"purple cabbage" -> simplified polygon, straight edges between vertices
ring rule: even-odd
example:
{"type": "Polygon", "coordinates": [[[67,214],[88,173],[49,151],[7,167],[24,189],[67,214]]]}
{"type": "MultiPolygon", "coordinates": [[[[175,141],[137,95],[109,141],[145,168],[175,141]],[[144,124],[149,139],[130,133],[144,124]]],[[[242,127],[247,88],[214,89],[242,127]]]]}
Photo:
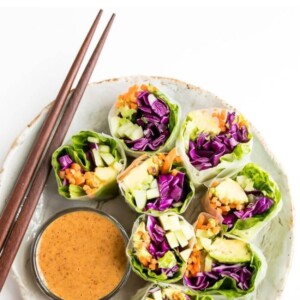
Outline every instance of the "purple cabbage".
{"type": "Polygon", "coordinates": [[[183,280],[185,285],[190,288],[194,290],[200,290],[202,291],[214,285],[218,281],[225,277],[229,277],[235,280],[237,287],[243,290],[247,290],[250,288],[250,284],[253,273],[253,269],[251,268],[249,264],[239,264],[231,265],[227,264],[215,263],[212,268],[210,272],[202,272],[198,273],[195,277],[190,277],[184,276],[183,280]]]}
{"type": "Polygon", "coordinates": [[[184,182],[185,174],[182,172],[178,172],[175,177],[171,174],[164,174],[158,176],[158,188],[161,196],[153,200],[148,201],[146,207],[145,205],[144,211],[150,210],[164,211],[169,208],[174,207],[175,204],[180,202],[185,199],[186,193],[184,187],[184,182]]]}
{"type": "Polygon", "coordinates": [[[94,161],[94,157],[91,151],[87,151],[86,153],[85,151],[86,159],[90,162],[91,166],[91,170],[94,170],[96,166],[94,161]]]}
{"type": "MultiPolygon", "coordinates": [[[[248,218],[250,218],[254,216],[262,214],[269,210],[272,205],[273,205],[274,201],[271,199],[265,196],[257,196],[254,202],[252,202],[248,203],[246,207],[242,210],[238,211],[237,210],[229,212],[226,216],[224,216],[223,224],[227,225],[229,229],[232,228],[237,220],[240,219],[244,221],[248,218]]],[[[255,194],[257,193],[252,193],[255,194]]]]}
{"type": "Polygon", "coordinates": [[[262,197],[257,197],[256,202],[252,203],[249,203],[245,209],[244,210],[236,211],[235,213],[237,217],[243,220],[250,218],[256,215],[259,215],[267,211],[273,204],[273,200],[272,200],[265,196],[260,196],[262,197]]]}
{"type": "Polygon", "coordinates": [[[88,145],[91,150],[94,149],[98,150],[99,148],[98,144],[96,143],[90,143],[89,141],[88,145]]]}
{"type": "Polygon", "coordinates": [[[249,141],[248,134],[248,128],[244,125],[239,128],[237,124],[233,124],[235,117],[235,112],[228,112],[226,122],[226,126],[227,130],[218,134],[212,138],[208,133],[200,133],[198,137],[194,141],[190,141],[189,144],[188,156],[192,165],[199,170],[203,170],[208,169],[214,167],[219,164],[221,157],[226,154],[232,153],[235,147],[240,143],[245,143],[249,141]]]}
{"type": "Polygon", "coordinates": [[[178,272],[179,268],[178,264],[177,266],[176,264],[174,267],[170,268],[163,268],[161,269],[163,273],[165,273],[168,278],[173,277],[176,272],[178,272]]]}
{"type": "Polygon", "coordinates": [[[147,222],[146,226],[151,240],[150,245],[148,249],[149,253],[155,258],[158,259],[164,256],[165,253],[170,250],[170,248],[166,240],[165,236],[165,232],[162,227],[159,226],[157,220],[152,216],[147,216],[147,222]]]}
{"type": "Polygon", "coordinates": [[[151,104],[150,105],[154,113],[160,117],[164,117],[164,116],[169,114],[170,111],[169,110],[168,106],[161,100],[158,99],[151,104]]]}
{"type": "Polygon", "coordinates": [[[67,154],[65,155],[64,155],[58,158],[58,160],[60,164],[61,170],[64,170],[70,167],[73,162],[69,155],[67,154]]]}
{"type": "Polygon", "coordinates": [[[148,98],[150,94],[148,91],[140,91],[137,97],[137,102],[136,123],[142,127],[144,133],[143,137],[137,140],[133,141],[126,139],[124,141],[129,148],[133,150],[140,151],[155,151],[166,142],[170,135],[170,131],[168,126],[169,122],[170,109],[166,103],[162,100],[158,98],[154,101],[149,102],[148,98]]]}

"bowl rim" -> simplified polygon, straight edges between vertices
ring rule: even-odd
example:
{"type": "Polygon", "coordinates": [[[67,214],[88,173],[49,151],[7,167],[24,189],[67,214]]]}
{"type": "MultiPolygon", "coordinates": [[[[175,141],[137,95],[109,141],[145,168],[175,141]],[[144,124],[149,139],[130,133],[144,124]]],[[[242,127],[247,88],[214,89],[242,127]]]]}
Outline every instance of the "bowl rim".
{"type": "MultiPolygon", "coordinates": [[[[104,217],[110,221],[118,228],[121,233],[124,240],[125,246],[128,242],[129,238],[124,228],[120,222],[112,216],[105,212],[95,208],[87,207],[81,207],[69,208],[58,212],[45,221],[38,230],[36,235],[33,241],[30,254],[31,266],[36,283],[45,295],[54,300],[63,300],[63,299],[54,294],[46,285],[39,271],[37,260],[37,253],[40,240],[44,232],[48,227],[51,224],[56,220],[65,215],[70,214],[76,212],[90,212],[95,213],[104,217]]],[[[127,259],[126,269],[124,275],[118,285],[108,294],[103,298],[99,298],[99,300],[106,300],[111,299],[111,297],[118,293],[120,289],[124,286],[128,279],[131,271],[130,264],[128,258],[127,259]]]]}

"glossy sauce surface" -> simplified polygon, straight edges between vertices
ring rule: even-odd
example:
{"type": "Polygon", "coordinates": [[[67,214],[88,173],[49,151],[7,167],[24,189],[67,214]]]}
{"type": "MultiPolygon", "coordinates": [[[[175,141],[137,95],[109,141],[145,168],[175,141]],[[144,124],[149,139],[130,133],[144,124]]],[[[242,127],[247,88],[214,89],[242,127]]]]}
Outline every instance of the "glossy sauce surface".
{"type": "Polygon", "coordinates": [[[37,266],[42,279],[50,291],[57,296],[65,300],[94,300],[101,299],[115,289],[122,279],[126,271],[127,261],[125,251],[125,241],[118,227],[111,221],[105,217],[94,212],[84,211],[77,211],[63,215],[52,222],[45,230],[41,236],[37,249],[37,266]]]}

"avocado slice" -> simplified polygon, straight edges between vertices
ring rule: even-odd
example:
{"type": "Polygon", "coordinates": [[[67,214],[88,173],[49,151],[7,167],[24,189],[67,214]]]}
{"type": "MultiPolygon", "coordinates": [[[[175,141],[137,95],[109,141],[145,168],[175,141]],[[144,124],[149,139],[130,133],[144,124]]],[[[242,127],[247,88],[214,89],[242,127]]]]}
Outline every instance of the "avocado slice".
{"type": "Polygon", "coordinates": [[[149,158],[146,160],[138,166],[132,169],[129,173],[123,180],[123,184],[126,189],[128,189],[132,191],[141,187],[142,183],[149,177],[148,169],[154,167],[152,168],[158,169],[158,163],[155,163],[152,158],[149,158]]]}
{"type": "Polygon", "coordinates": [[[225,263],[239,263],[248,262],[251,260],[251,256],[252,256],[249,248],[247,244],[244,242],[240,240],[232,240],[228,239],[216,238],[209,248],[208,252],[210,256],[220,262],[225,263]]]}
{"type": "Polygon", "coordinates": [[[248,198],[246,194],[239,184],[235,181],[229,178],[227,178],[222,181],[215,187],[215,191],[214,194],[220,199],[222,199],[227,198],[229,203],[232,203],[237,202],[242,204],[243,203],[248,203],[248,198]]]}
{"type": "Polygon", "coordinates": [[[215,135],[219,134],[221,130],[219,126],[219,123],[217,119],[212,117],[211,115],[204,111],[194,111],[189,114],[189,115],[192,119],[193,123],[195,123],[199,131],[202,132],[211,133],[209,134],[215,135]]]}

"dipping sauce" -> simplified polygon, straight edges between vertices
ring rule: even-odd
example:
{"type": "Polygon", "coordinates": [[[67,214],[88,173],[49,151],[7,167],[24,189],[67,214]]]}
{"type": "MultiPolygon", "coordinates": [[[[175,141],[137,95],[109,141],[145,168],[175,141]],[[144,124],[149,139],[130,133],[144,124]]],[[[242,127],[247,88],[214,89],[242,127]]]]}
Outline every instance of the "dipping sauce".
{"type": "Polygon", "coordinates": [[[106,217],[96,212],[81,210],[77,211],[69,212],[60,216],[50,223],[42,233],[38,242],[36,250],[36,266],[39,274],[42,281],[49,291],[58,297],[65,300],[96,300],[101,299],[112,292],[119,284],[125,275],[127,270],[127,260],[125,250],[125,240],[120,230],[114,222],[106,217]]]}

